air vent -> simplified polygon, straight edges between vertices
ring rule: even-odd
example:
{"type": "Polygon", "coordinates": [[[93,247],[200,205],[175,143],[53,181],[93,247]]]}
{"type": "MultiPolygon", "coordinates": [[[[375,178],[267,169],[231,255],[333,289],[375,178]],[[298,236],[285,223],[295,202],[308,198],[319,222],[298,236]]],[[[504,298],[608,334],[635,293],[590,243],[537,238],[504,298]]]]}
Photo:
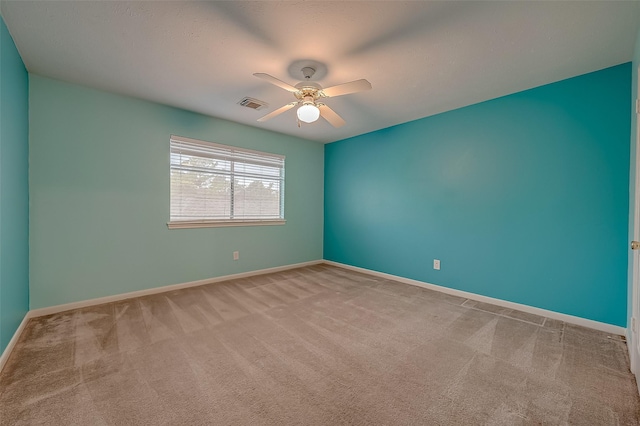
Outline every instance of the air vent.
{"type": "Polygon", "coordinates": [[[256,110],[260,110],[268,106],[267,102],[262,101],[252,98],[248,97],[244,98],[238,102],[239,105],[256,110]]]}

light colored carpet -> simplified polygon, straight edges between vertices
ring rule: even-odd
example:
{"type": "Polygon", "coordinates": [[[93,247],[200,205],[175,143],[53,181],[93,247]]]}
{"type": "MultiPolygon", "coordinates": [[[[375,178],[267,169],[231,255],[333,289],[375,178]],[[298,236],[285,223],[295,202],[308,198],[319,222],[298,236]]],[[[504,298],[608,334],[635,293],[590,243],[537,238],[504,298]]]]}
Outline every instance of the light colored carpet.
{"type": "Polygon", "coordinates": [[[0,377],[0,420],[3,425],[286,425],[413,425],[517,425],[521,424],[630,425],[640,423],[640,403],[622,338],[531,315],[328,266],[322,265],[225,282],[71,311],[31,320],[0,377]]]}

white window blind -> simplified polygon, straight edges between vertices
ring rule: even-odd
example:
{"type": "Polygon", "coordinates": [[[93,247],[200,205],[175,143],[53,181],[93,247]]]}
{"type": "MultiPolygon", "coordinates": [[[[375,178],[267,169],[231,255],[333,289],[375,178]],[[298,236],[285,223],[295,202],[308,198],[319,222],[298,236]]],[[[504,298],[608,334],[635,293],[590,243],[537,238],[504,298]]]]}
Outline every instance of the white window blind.
{"type": "Polygon", "coordinates": [[[170,137],[170,172],[171,178],[170,201],[170,228],[186,227],[284,223],[284,170],[285,157],[280,155],[255,151],[175,136],[170,137]]]}

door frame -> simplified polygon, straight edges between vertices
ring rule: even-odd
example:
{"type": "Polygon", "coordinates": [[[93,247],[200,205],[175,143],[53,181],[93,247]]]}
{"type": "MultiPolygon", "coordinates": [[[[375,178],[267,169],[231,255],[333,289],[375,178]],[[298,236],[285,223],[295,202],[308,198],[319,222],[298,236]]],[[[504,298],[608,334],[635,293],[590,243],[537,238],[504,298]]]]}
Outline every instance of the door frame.
{"type": "MultiPolygon", "coordinates": [[[[640,373],[640,325],[638,321],[640,317],[640,250],[632,250],[632,308],[631,323],[627,331],[628,347],[630,358],[630,369],[637,377],[640,373]]],[[[634,213],[633,216],[633,240],[640,241],[640,120],[638,104],[640,99],[640,66],[636,71],[636,82],[637,84],[636,95],[634,99],[633,112],[636,118],[635,141],[636,154],[634,159],[635,181],[634,213]]],[[[640,382],[638,386],[640,392],[640,382]]]]}

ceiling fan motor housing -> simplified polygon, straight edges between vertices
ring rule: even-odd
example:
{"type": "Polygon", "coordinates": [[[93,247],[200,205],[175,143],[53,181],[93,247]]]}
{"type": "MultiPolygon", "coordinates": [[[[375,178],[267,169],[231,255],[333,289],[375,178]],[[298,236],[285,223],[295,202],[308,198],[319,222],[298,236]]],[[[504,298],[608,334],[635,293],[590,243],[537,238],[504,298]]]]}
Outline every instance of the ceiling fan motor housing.
{"type": "Polygon", "coordinates": [[[308,87],[306,86],[301,88],[296,92],[294,94],[297,99],[306,103],[314,103],[320,96],[320,90],[314,87],[308,87]]]}

